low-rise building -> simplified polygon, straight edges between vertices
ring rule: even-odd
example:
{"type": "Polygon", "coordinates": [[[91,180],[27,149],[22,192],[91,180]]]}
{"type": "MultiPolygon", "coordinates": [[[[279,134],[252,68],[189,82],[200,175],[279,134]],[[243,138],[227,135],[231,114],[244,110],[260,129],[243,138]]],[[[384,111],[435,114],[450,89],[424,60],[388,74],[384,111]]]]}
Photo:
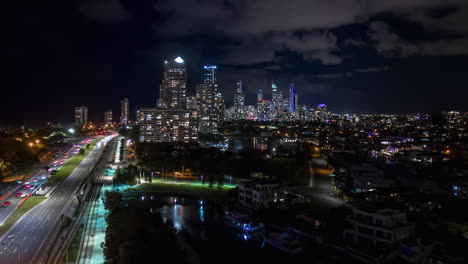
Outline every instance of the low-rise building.
{"type": "Polygon", "coordinates": [[[364,263],[381,263],[386,259],[399,253],[398,251],[392,250],[392,246],[398,245],[400,241],[409,237],[414,231],[414,226],[408,222],[405,212],[379,203],[375,204],[369,204],[356,206],[353,210],[353,214],[347,218],[349,225],[344,231],[344,237],[350,246],[349,251],[350,256],[354,257],[364,263]]]}
{"type": "Polygon", "coordinates": [[[239,190],[238,199],[240,203],[248,206],[256,208],[263,207],[269,207],[270,204],[280,202],[284,200],[283,192],[278,182],[269,180],[254,180],[256,181],[243,182],[239,184],[239,190]]]}

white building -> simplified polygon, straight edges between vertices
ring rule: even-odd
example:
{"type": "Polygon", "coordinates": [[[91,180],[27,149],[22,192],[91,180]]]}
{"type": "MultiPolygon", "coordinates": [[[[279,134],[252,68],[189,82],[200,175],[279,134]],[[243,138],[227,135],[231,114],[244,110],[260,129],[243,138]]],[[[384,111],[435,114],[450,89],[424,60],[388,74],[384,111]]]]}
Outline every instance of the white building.
{"type": "Polygon", "coordinates": [[[353,215],[347,218],[351,227],[344,229],[344,238],[351,246],[349,254],[365,263],[378,263],[392,254],[387,251],[385,255],[378,255],[383,254],[384,250],[396,245],[401,241],[409,237],[414,232],[414,226],[407,221],[406,213],[396,209],[382,207],[382,205],[376,204],[357,207],[353,209],[353,215]]]}
{"type": "Polygon", "coordinates": [[[269,204],[278,202],[283,201],[284,197],[283,193],[280,187],[278,182],[266,180],[258,180],[254,181],[244,182],[239,184],[239,192],[238,196],[239,200],[242,204],[256,208],[263,207],[269,207],[269,204]]]}

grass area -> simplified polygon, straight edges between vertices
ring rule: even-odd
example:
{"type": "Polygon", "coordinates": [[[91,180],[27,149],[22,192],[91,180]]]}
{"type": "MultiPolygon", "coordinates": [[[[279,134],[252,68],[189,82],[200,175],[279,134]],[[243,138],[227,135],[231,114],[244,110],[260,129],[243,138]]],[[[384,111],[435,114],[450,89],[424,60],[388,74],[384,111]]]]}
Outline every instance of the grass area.
{"type": "Polygon", "coordinates": [[[45,200],[46,198],[42,196],[32,196],[29,198],[19,207],[0,225],[0,237],[12,227],[23,215],[31,209],[45,200]]]}
{"type": "Polygon", "coordinates": [[[188,195],[196,198],[213,200],[220,199],[225,199],[227,196],[227,191],[237,186],[233,185],[225,185],[219,189],[216,185],[210,188],[208,183],[204,184],[191,182],[184,182],[168,181],[157,179],[150,183],[145,183],[137,186],[133,188],[128,189],[129,191],[150,192],[155,192],[172,193],[180,195],[188,195]]]}
{"type": "Polygon", "coordinates": [[[79,246],[80,248],[81,238],[82,236],[84,231],[83,224],[81,224],[76,232],[68,249],[68,262],[75,262],[78,256],[79,246]]]}
{"type": "Polygon", "coordinates": [[[85,153],[83,154],[77,154],[71,158],[62,166],[60,168],[58,172],[47,180],[46,185],[49,186],[57,184],[61,182],[69,176],[82,161],[96,145],[101,139],[101,138],[92,141],[89,148],[84,147],[85,153]]]}

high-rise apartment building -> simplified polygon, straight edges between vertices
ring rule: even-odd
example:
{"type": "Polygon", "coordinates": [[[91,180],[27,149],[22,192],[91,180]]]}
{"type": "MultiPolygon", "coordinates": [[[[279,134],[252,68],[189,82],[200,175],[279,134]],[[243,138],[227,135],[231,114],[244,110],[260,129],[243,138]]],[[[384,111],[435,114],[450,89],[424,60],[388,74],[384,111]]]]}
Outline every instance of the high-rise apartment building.
{"type": "Polygon", "coordinates": [[[168,109],[146,108],[141,108],[139,112],[138,121],[140,129],[140,141],[143,142],[185,142],[183,143],[193,142],[198,140],[197,118],[197,113],[195,110],[185,109],[168,109]]]}
{"type": "Polygon", "coordinates": [[[218,85],[217,85],[215,76],[217,67],[214,65],[204,65],[204,79],[203,83],[197,86],[197,90],[196,95],[197,100],[198,118],[199,132],[204,133],[217,133],[219,124],[223,121],[224,117],[224,98],[218,90],[218,85]]]}
{"type": "Polygon", "coordinates": [[[88,123],[88,108],[84,106],[78,106],[80,107],[75,107],[75,126],[79,127],[83,127],[87,125],[88,123]]]}
{"type": "MultiPolygon", "coordinates": [[[[198,120],[196,108],[198,107],[196,97],[186,97],[186,72],[185,63],[182,58],[178,57],[176,59],[168,61],[164,61],[164,78],[160,86],[160,97],[157,101],[156,108],[140,108],[137,120],[140,130],[140,141],[165,142],[192,142],[198,140],[198,120]]],[[[210,81],[215,76],[213,70],[210,81]]]]}
{"type": "Polygon", "coordinates": [[[164,61],[164,78],[160,87],[160,97],[157,103],[158,108],[173,109],[186,109],[186,105],[187,101],[186,96],[186,69],[184,60],[180,57],[175,58],[177,59],[172,60],[168,60],[164,61]]]}
{"type": "Polygon", "coordinates": [[[245,107],[244,109],[245,103],[245,95],[243,92],[243,88],[242,79],[237,82],[236,92],[234,96],[234,119],[236,120],[240,120],[245,119],[245,107]]]}
{"type": "Polygon", "coordinates": [[[120,123],[124,125],[127,125],[129,121],[129,102],[128,98],[124,98],[124,99],[120,101],[121,106],[121,110],[120,123]]]}
{"type": "Polygon", "coordinates": [[[104,114],[104,125],[110,126],[111,124],[112,126],[113,121],[112,110],[108,109],[110,110],[105,111],[104,114]]]}

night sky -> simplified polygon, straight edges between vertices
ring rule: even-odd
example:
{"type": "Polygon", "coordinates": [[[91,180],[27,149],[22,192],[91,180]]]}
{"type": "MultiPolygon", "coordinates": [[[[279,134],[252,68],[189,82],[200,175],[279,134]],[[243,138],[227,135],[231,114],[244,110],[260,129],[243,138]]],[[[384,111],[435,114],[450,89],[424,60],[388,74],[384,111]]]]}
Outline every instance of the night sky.
{"type": "Polygon", "coordinates": [[[313,105],[325,102],[333,113],[439,113],[445,110],[468,111],[468,1],[464,0],[197,0],[70,0],[46,1],[9,1],[2,6],[3,27],[0,53],[4,67],[1,83],[3,100],[0,106],[0,128],[9,125],[35,125],[48,121],[72,123],[74,106],[83,105],[88,106],[91,121],[103,121],[103,111],[110,108],[114,111],[114,120],[119,116],[119,100],[129,97],[133,120],[136,107],[153,107],[158,96],[164,59],[180,56],[186,61],[188,73],[188,95],[195,95],[195,85],[201,80],[201,66],[206,63],[219,65],[218,81],[227,105],[231,106],[236,80],[241,79],[245,82],[248,104],[254,104],[257,89],[263,89],[266,97],[270,96],[269,82],[273,79],[285,94],[289,83],[294,82],[300,95],[298,103],[313,105]]]}

